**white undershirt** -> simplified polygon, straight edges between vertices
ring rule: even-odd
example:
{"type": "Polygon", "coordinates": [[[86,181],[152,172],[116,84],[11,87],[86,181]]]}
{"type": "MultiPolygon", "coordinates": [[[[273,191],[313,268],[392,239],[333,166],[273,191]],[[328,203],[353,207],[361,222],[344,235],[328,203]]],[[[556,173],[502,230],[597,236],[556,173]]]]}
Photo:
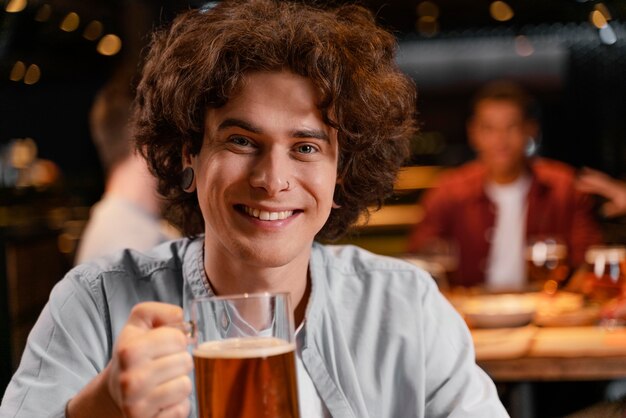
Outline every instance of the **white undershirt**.
{"type": "Polygon", "coordinates": [[[486,273],[486,286],[489,291],[505,291],[522,290],[526,283],[526,268],[524,252],[526,243],[525,237],[527,205],[527,196],[531,182],[530,176],[522,176],[510,184],[503,185],[492,183],[486,184],[486,192],[488,196],[496,206],[495,224],[491,241],[490,251],[487,258],[486,273]]]}
{"type": "Polygon", "coordinates": [[[305,332],[302,321],[295,334],[297,347],[296,352],[296,358],[297,374],[300,414],[300,418],[331,418],[329,413],[315,387],[312,380],[303,364],[302,358],[302,354],[305,332]]]}

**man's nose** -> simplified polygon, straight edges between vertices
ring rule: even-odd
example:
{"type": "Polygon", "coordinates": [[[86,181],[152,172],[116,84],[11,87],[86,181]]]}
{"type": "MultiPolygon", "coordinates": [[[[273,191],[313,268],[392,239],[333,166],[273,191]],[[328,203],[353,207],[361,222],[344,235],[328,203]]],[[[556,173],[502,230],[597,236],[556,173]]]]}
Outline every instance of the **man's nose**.
{"type": "Polygon", "coordinates": [[[281,192],[290,188],[291,165],[288,155],[282,155],[280,151],[276,149],[272,149],[259,155],[254,164],[250,176],[250,183],[252,187],[257,188],[264,189],[268,195],[273,196],[281,192]]]}

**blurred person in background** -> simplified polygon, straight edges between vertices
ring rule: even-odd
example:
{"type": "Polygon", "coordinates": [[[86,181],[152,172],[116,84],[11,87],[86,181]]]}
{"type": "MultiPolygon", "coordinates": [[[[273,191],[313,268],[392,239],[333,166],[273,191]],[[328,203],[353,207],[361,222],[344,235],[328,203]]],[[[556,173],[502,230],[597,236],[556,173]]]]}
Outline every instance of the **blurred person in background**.
{"type": "Polygon", "coordinates": [[[415,86],[395,64],[396,38],[375,24],[373,13],[353,4],[322,10],[302,4],[273,0],[225,1],[185,13],[154,36],[137,89],[134,137],[169,205],[166,214],[185,232],[185,237],[144,252],[130,251],[76,267],[57,285],[30,336],[19,368],[7,388],[0,411],[0,417],[63,416],[78,417],[193,417],[192,360],[184,333],[174,327],[188,315],[191,301],[199,297],[268,292],[289,293],[297,331],[296,363],[303,417],[507,417],[492,381],[476,364],[471,337],[463,321],[424,271],[401,260],[378,256],[353,246],[330,246],[318,242],[340,238],[372,205],[379,204],[392,193],[397,172],[408,156],[410,139],[415,134],[415,86]]]}
{"type": "Polygon", "coordinates": [[[585,250],[590,245],[600,243],[602,239],[599,228],[593,218],[591,199],[574,188],[575,171],[565,164],[541,158],[530,158],[528,151],[539,132],[538,122],[532,117],[533,100],[519,85],[506,81],[496,81],[486,85],[478,91],[472,102],[472,114],[467,124],[468,140],[478,156],[475,160],[443,174],[436,187],[426,192],[421,202],[425,211],[424,219],[414,227],[409,239],[409,251],[415,253],[423,250],[438,240],[450,241],[458,250],[458,266],[449,279],[451,286],[483,286],[490,290],[521,290],[527,286],[526,255],[526,243],[534,237],[547,236],[557,237],[567,245],[570,265],[577,265],[583,262],[585,250]]]}
{"type": "Polygon", "coordinates": [[[135,150],[129,124],[133,96],[131,89],[130,77],[117,75],[100,90],[95,99],[90,114],[90,126],[93,140],[105,172],[105,190],[101,200],[92,207],[89,220],[80,240],[75,261],[77,264],[124,249],[147,250],[162,242],[178,237],[179,233],[161,217],[162,200],[156,192],[156,178],[149,172],[145,160],[135,150]]]}

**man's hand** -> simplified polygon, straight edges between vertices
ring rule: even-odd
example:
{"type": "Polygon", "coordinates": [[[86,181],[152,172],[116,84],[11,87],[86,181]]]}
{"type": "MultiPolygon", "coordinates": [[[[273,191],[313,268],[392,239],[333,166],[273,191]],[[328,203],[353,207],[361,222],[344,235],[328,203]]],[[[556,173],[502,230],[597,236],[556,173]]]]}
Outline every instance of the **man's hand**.
{"type": "Polygon", "coordinates": [[[616,180],[601,172],[587,168],[585,168],[578,177],[576,185],[577,189],[584,192],[601,195],[609,200],[602,207],[602,212],[605,217],[612,217],[626,214],[626,183],[616,180]]]}
{"type": "Polygon", "coordinates": [[[68,414],[71,418],[85,416],[95,417],[99,409],[102,413],[116,409],[124,416],[129,418],[138,417],[188,417],[190,409],[189,396],[192,390],[192,383],[188,375],[192,371],[193,363],[191,356],[187,351],[187,339],[184,333],[177,328],[166,326],[180,324],[183,320],[183,310],[178,306],[154,302],[146,302],[135,306],[114,347],[110,363],[102,373],[68,404],[68,414]]]}

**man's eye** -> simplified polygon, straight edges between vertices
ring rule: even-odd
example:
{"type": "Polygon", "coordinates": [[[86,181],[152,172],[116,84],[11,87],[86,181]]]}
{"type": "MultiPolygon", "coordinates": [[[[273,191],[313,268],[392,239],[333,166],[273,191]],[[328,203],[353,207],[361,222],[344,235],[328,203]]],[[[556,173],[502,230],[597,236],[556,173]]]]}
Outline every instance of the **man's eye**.
{"type": "Polygon", "coordinates": [[[307,144],[305,144],[297,147],[298,152],[302,153],[303,154],[311,154],[316,152],[317,151],[315,147],[311,145],[307,144]]]}
{"type": "Polygon", "coordinates": [[[232,136],[230,139],[231,142],[237,145],[242,146],[249,146],[251,145],[251,141],[244,137],[240,136],[232,136]]]}

